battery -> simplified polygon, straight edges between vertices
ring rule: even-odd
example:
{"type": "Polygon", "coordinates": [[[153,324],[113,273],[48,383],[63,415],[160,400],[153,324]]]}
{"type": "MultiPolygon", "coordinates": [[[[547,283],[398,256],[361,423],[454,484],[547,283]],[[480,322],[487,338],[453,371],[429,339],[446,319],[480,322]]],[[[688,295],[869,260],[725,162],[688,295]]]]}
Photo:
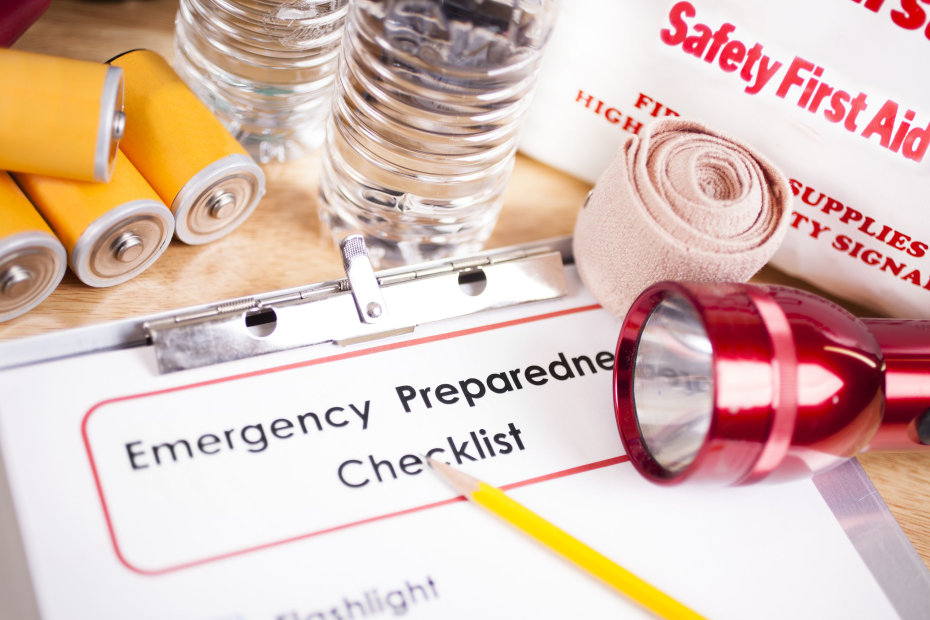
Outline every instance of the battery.
{"type": "Polygon", "coordinates": [[[83,283],[96,287],[114,286],[133,278],[151,265],[169,245],[174,229],[174,218],[169,210],[124,154],[118,150],[112,180],[107,183],[76,181],[41,175],[14,173],[14,178],[49,224],[67,250],[71,269],[83,283]]]}
{"type": "Polygon", "coordinates": [[[120,147],[175,214],[177,238],[188,244],[202,244],[221,238],[241,224],[252,212],[265,191],[264,172],[222,124],[186,85],[162,57],[152,51],[142,49],[126,52],[108,62],[123,69],[126,86],[125,91],[126,129],[120,147]]]}
{"type": "Polygon", "coordinates": [[[118,143],[125,126],[123,107],[123,73],[121,69],[106,64],[0,48],[0,169],[89,181],[108,181],[111,177],[118,143]]]}
{"type": "Polygon", "coordinates": [[[66,269],[67,259],[65,248],[7,172],[0,170],[0,322],[12,319],[29,311],[48,297],[55,289],[62,279],[66,269]]]}

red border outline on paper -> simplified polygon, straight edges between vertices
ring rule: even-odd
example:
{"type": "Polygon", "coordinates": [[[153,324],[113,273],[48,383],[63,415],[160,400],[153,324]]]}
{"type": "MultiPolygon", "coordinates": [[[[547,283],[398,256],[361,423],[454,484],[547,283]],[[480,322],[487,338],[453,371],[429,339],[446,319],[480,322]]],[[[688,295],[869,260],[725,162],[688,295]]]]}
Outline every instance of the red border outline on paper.
{"type": "MultiPolygon", "coordinates": [[[[399,342],[374,347],[205,381],[104,400],[92,406],[84,416],[81,426],[83,440],[109,534],[117,558],[129,570],[142,575],[161,575],[301,540],[336,531],[463,501],[464,497],[460,496],[402,510],[384,514],[234,551],[159,569],[148,570],[133,566],[122,554],[103,490],[100,477],[90,444],[87,427],[91,414],[106,405],[268,374],[342,360],[495,330],[517,325],[600,309],[600,305],[594,304],[527,317],[399,342]]],[[[507,490],[589,471],[629,461],[627,456],[623,455],[504,485],[500,488],[507,490]]]]}

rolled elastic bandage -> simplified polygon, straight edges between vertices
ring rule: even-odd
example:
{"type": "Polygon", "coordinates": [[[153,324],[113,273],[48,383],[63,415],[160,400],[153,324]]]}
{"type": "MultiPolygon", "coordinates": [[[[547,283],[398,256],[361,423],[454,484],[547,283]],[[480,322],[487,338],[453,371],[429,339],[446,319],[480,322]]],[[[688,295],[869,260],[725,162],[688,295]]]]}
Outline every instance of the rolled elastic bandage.
{"type": "Polygon", "coordinates": [[[631,136],[598,181],[577,219],[572,248],[581,278],[598,302],[617,316],[623,317],[638,294],[648,286],[661,280],[746,281],[768,261],[781,243],[787,228],[791,197],[789,182],[780,171],[753,150],[698,123],[680,119],[663,119],[645,128],[642,137],[631,136]]]}

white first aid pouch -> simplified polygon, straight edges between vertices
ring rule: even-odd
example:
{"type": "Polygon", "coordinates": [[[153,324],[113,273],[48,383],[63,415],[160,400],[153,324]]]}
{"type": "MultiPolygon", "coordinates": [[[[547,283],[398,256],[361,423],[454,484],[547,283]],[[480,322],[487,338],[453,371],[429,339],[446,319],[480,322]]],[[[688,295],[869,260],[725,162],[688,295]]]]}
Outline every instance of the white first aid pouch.
{"type": "Polygon", "coordinates": [[[794,199],[788,235],[771,264],[824,290],[893,317],[930,318],[930,83],[930,3],[925,0],[836,0],[832,2],[716,0],[579,0],[563,3],[556,29],[548,45],[534,101],[523,126],[523,153],[594,183],[627,137],[659,117],[679,116],[700,121],[756,148],[790,178],[794,199]]]}

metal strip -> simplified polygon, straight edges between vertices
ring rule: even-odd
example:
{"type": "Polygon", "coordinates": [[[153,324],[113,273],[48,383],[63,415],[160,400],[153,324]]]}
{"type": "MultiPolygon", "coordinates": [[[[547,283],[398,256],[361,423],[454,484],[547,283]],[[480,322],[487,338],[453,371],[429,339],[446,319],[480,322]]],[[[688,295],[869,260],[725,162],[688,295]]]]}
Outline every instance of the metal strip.
{"type": "Polygon", "coordinates": [[[852,459],[839,466],[817,475],[813,481],[873,576],[903,620],[926,620],[930,607],[930,572],[893,517],[857,460],[852,459]]]}
{"type": "Polygon", "coordinates": [[[350,276],[350,280],[285,298],[250,298],[190,314],[146,322],[143,327],[154,348],[160,372],[166,373],[306,346],[328,343],[343,344],[387,337],[412,330],[418,325],[524,303],[557,298],[568,292],[561,252],[527,252],[491,262],[486,256],[466,261],[454,261],[443,267],[433,265],[406,274],[402,280],[392,273],[374,283],[350,276]],[[391,312],[375,321],[366,321],[359,315],[358,302],[365,307],[376,291],[381,308],[389,308],[391,312]],[[370,286],[358,296],[352,286],[360,282],[370,286]]]}

